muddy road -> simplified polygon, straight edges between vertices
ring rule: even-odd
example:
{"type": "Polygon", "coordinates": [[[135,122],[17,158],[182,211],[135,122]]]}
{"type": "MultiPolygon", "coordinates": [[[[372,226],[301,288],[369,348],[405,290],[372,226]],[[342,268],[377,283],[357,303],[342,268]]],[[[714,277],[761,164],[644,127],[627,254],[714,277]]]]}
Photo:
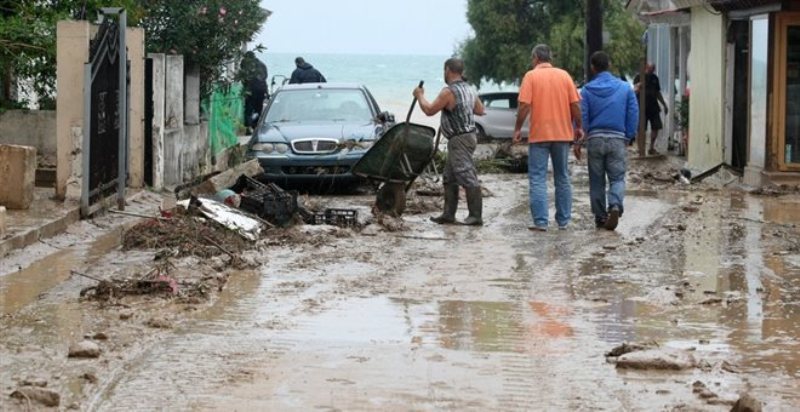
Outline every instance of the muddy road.
{"type": "MultiPolygon", "coordinates": [[[[568,231],[528,232],[527,183],[523,175],[483,175],[490,197],[485,198],[485,227],[437,226],[426,220],[435,211],[407,216],[391,231],[375,223],[359,231],[328,226],[300,226],[282,234],[272,234],[247,256],[258,264],[254,269],[224,271],[228,281],[208,302],[150,299],[119,306],[80,301],[77,293],[93,281],[68,274],[75,269],[99,276],[146,266],[153,252],[121,252],[117,246],[122,227],[136,221],[116,216],[82,223],[69,234],[5,259],[0,266],[0,379],[0,410],[47,409],[39,402],[10,394],[21,387],[39,386],[60,394],[59,409],[116,411],[137,410],[729,410],[742,393],[754,397],[768,410],[798,410],[800,403],[800,199],[797,195],[756,196],[733,190],[700,190],[649,182],[629,185],[625,214],[616,233],[596,230],[590,213],[585,173],[575,168],[574,222],[568,231]],[[85,339],[95,342],[102,351],[98,359],[67,358],[69,345],[85,339]],[[625,342],[639,342],[654,347],[617,358],[604,355],[625,342]]],[[[368,214],[371,195],[312,199],[332,206],[358,207],[362,215],[368,214]]],[[[188,259],[183,267],[203,272],[203,259],[188,259]]],[[[462,199],[459,218],[467,213],[462,199]]]]}

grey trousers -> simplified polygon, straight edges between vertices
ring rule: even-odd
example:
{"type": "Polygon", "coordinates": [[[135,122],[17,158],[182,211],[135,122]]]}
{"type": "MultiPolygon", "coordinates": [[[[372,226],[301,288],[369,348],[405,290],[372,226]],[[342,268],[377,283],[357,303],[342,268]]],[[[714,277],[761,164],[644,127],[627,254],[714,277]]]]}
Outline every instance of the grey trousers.
{"type": "Polygon", "coordinates": [[[443,172],[443,182],[445,185],[452,184],[457,184],[466,188],[472,188],[480,186],[473,157],[477,144],[477,137],[475,133],[466,133],[454,136],[448,139],[447,148],[448,152],[446,161],[443,172]]]}

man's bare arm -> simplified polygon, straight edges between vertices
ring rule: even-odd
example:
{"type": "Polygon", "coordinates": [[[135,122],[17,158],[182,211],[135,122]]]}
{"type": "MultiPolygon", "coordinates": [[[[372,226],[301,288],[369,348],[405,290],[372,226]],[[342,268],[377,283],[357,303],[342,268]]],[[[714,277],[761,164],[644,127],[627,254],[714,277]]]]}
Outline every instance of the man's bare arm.
{"type": "Polygon", "coordinates": [[[530,104],[520,101],[518,105],[518,109],[517,114],[514,131],[513,138],[513,143],[520,143],[522,140],[521,129],[525,121],[528,117],[530,113],[531,108],[530,104]]]}
{"type": "Polygon", "coordinates": [[[480,116],[485,115],[485,108],[480,98],[479,98],[475,100],[475,104],[473,109],[473,113],[480,116]]]}
{"type": "Polygon", "coordinates": [[[584,135],[581,110],[580,105],[580,101],[569,104],[570,108],[571,116],[573,122],[575,126],[574,133],[574,139],[579,142],[583,140],[584,135]]]}
{"type": "Polygon", "coordinates": [[[570,104],[570,110],[572,121],[574,122],[576,129],[583,129],[580,102],[575,102],[570,104]]]}
{"type": "Polygon", "coordinates": [[[432,116],[438,113],[445,108],[451,108],[455,106],[455,97],[451,91],[448,88],[444,88],[432,103],[427,101],[424,95],[424,88],[416,88],[414,91],[414,95],[418,100],[421,110],[428,116],[432,116]]]}
{"type": "Polygon", "coordinates": [[[665,114],[668,114],[669,110],[668,106],[666,102],[663,97],[662,93],[660,92],[658,92],[656,93],[657,99],[661,104],[663,106],[665,114]]]}

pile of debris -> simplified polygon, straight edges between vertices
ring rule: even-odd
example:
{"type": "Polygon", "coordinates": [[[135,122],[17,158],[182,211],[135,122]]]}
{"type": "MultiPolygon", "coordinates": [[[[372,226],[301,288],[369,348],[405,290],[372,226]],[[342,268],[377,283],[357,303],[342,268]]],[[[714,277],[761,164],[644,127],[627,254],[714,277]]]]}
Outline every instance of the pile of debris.
{"type": "Polygon", "coordinates": [[[149,295],[174,296],[180,292],[185,295],[196,296],[206,296],[206,291],[196,285],[180,285],[176,279],[167,275],[169,268],[163,265],[153,269],[140,278],[132,279],[119,279],[103,280],[75,272],[72,273],[98,281],[96,285],[83,288],[79,294],[82,299],[105,301],[115,300],[132,295],[149,295]]]}
{"type": "Polygon", "coordinates": [[[81,273],[73,272],[71,273],[97,281],[95,285],[83,288],[80,292],[80,299],[104,302],[115,302],[130,296],[142,296],[166,298],[201,299],[208,298],[213,290],[221,290],[227,280],[227,275],[221,275],[209,273],[198,277],[199,272],[194,269],[183,273],[168,261],[161,261],[152,269],[140,276],[105,279],[100,279],[81,273]]]}
{"type": "Polygon", "coordinates": [[[165,251],[172,257],[181,257],[191,255],[207,258],[224,253],[240,252],[250,247],[250,242],[239,234],[227,228],[216,221],[200,216],[191,209],[187,210],[180,207],[166,213],[170,217],[153,218],[141,222],[125,232],[122,239],[123,250],[142,249],[157,249],[165,251]]]}
{"type": "Polygon", "coordinates": [[[177,192],[178,197],[185,197],[213,199],[256,219],[267,226],[286,228],[298,223],[313,224],[313,225],[326,224],[342,227],[358,227],[357,211],[350,209],[338,209],[330,208],[319,211],[307,209],[298,203],[298,192],[285,190],[273,183],[266,182],[259,178],[264,173],[257,160],[252,160],[230,170],[213,176],[188,190],[184,189],[177,192]]]}

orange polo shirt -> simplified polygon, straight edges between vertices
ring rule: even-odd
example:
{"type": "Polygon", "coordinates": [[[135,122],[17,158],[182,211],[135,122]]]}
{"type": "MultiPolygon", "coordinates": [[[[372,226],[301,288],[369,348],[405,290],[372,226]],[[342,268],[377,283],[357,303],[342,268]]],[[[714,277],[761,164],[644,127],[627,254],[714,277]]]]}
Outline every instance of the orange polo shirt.
{"type": "Polygon", "coordinates": [[[560,141],[572,141],[574,137],[574,130],[570,108],[570,104],[579,102],[580,98],[572,79],[566,71],[554,67],[548,63],[541,63],[533,69],[527,72],[520,87],[518,101],[531,105],[529,142],[534,143],[560,141]]]}

